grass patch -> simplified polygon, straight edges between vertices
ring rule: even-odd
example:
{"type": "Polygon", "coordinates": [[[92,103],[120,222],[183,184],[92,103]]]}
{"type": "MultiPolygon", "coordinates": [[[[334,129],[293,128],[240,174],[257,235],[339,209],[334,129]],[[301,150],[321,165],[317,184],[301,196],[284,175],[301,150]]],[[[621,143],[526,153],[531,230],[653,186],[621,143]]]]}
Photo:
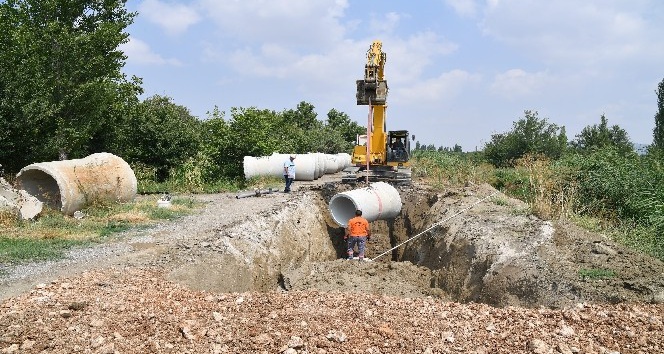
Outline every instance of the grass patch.
{"type": "Polygon", "coordinates": [[[515,207],[511,209],[510,210],[510,214],[517,216],[523,216],[532,215],[532,210],[530,206],[526,206],[522,207],[515,207]]]}
{"type": "Polygon", "coordinates": [[[506,198],[501,197],[497,196],[495,196],[490,199],[495,205],[502,206],[506,206],[509,204],[506,198]]]}
{"type": "Polygon", "coordinates": [[[84,216],[80,219],[64,215],[57,211],[45,209],[35,221],[26,221],[5,213],[0,216],[0,222],[3,226],[0,230],[0,262],[14,264],[38,260],[55,259],[62,257],[65,251],[71,247],[100,242],[114,234],[136,228],[147,227],[156,221],[163,220],[172,220],[190,213],[201,205],[192,198],[174,197],[170,208],[158,208],[157,203],[158,196],[140,198],[132,203],[97,204],[82,210],[84,216]]]}
{"type": "Polygon", "coordinates": [[[636,224],[627,223],[611,228],[607,233],[612,239],[631,248],[650,255],[660,260],[664,261],[664,236],[659,229],[653,226],[649,227],[636,224]]]}
{"type": "Polygon", "coordinates": [[[88,241],[61,239],[20,239],[4,237],[0,237],[0,263],[18,263],[27,260],[45,260],[56,259],[62,257],[65,251],[75,246],[85,245],[88,241]]]}
{"type": "Polygon", "coordinates": [[[613,270],[596,268],[587,269],[583,268],[578,271],[580,277],[585,280],[587,279],[590,280],[607,279],[615,277],[615,273],[613,270]]]}

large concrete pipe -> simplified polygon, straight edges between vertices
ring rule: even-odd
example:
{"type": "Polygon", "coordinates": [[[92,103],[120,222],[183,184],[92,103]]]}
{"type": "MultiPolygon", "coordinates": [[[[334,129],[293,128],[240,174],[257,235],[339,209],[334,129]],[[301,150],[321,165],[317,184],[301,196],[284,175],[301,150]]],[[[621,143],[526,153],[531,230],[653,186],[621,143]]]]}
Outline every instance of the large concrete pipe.
{"type": "Polygon", "coordinates": [[[313,157],[315,162],[315,179],[317,179],[324,175],[325,171],[325,165],[324,167],[325,160],[322,153],[310,153],[309,155],[313,157]]]}
{"type": "MultiPolygon", "coordinates": [[[[269,156],[258,157],[244,156],[244,174],[246,179],[257,176],[266,176],[283,177],[283,163],[289,159],[290,154],[279,154],[275,153],[269,156]]],[[[295,180],[304,181],[311,181],[315,179],[315,158],[310,154],[297,154],[294,162],[296,171],[295,180]]]]}
{"type": "Polygon", "coordinates": [[[332,174],[338,172],[338,168],[339,164],[335,155],[329,154],[325,154],[326,163],[325,166],[325,174],[332,174]]]}
{"type": "Polygon", "coordinates": [[[258,157],[248,156],[244,156],[243,160],[244,176],[247,179],[257,176],[274,176],[276,177],[283,176],[283,163],[288,156],[289,155],[283,155],[286,156],[280,164],[275,160],[273,160],[273,156],[264,156],[258,157]]]}
{"type": "Polygon", "coordinates": [[[17,184],[24,190],[46,204],[68,215],[72,215],[85,206],[95,202],[102,202],[115,201],[124,202],[133,200],[137,192],[137,182],[134,172],[122,158],[109,153],[97,153],[81,159],[36,163],[24,167],[17,176],[17,184]]]}
{"type": "Polygon", "coordinates": [[[342,170],[347,167],[351,166],[352,162],[352,158],[350,154],[346,153],[339,153],[335,155],[341,159],[340,168],[341,166],[340,170],[342,170]]]}
{"type": "Polygon", "coordinates": [[[333,219],[341,226],[346,227],[349,220],[354,217],[357,209],[362,210],[363,214],[362,216],[369,221],[381,220],[394,218],[400,213],[402,204],[399,193],[394,187],[387,183],[383,182],[376,182],[367,187],[340,193],[332,197],[329,204],[329,208],[333,219]]]}

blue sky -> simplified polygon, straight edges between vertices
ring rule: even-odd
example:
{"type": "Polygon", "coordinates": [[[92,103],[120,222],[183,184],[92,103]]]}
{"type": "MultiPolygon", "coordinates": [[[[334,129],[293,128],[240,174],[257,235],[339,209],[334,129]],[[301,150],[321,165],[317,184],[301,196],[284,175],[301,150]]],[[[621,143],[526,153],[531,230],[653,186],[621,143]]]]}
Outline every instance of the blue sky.
{"type": "Polygon", "coordinates": [[[189,0],[129,0],[126,7],[139,13],[129,28],[130,41],[122,46],[128,58],[123,72],[143,78],[145,96],[165,94],[203,120],[216,105],[229,116],[231,107],[253,107],[276,110],[293,109],[303,100],[314,105],[321,121],[332,107],[345,113],[364,126],[369,108],[355,105],[355,81],[363,77],[366,52],[373,40],[381,40],[387,56],[385,74],[389,87],[387,117],[387,130],[408,129],[420,143],[451,147],[459,143],[465,152],[483,148],[493,134],[510,131],[513,122],[524,117],[524,110],[539,111],[539,117],[565,128],[570,140],[586,126],[598,124],[603,113],[611,125],[620,125],[634,143],[651,144],[657,105],[656,86],[664,77],[664,2],[657,0],[482,0],[189,0]]]}

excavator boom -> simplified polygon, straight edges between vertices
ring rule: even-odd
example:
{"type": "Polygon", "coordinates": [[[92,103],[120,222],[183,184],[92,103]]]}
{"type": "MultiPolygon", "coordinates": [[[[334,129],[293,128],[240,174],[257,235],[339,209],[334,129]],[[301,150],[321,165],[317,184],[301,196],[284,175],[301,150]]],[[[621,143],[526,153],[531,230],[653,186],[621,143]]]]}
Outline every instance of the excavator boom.
{"type": "Polygon", "coordinates": [[[352,162],[354,166],[346,169],[342,181],[353,183],[359,180],[366,179],[373,181],[377,180],[400,183],[410,183],[410,153],[408,132],[404,130],[386,132],[386,117],[388,86],[384,76],[384,69],[387,55],[382,50],[382,41],[375,40],[367,52],[367,59],[364,72],[364,78],[356,81],[357,90],[356,95],[357,105],[369,105],[369,114],[367,134],[362,141],[359,135],[352,156],[352,162]],[[398,150],[392,147],[398,140],[401,144],[398,150]]]}

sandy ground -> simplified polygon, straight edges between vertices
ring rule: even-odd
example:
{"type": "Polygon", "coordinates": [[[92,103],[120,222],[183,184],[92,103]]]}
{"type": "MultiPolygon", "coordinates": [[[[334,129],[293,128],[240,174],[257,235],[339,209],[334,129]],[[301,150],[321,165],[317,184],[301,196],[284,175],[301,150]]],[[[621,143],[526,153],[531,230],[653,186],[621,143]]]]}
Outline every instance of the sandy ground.
{"type": "MultiPolygon", "coordinates": [[[[149,229],[119,235],[115,241],[93,248],[73,250],[65,260],[4,268],[0,286],[0,353],[132,353],[136,352],[175,353],[537,353],[664,353],[664,308],[661,297],[664,267],[660,262],[617,246],[600,235],[590,234],[566,224],[550,223],[513,212],[521,207],[516,201],[482,204],[453,219],[431,234],[379,261],[363,263],[338,259],[344,248],[339,239],[341,230],[332,225],[324,208],[326,199],[340,188],[324,184],[335,179],[327,175],[325,180],[295,184],[294,193],[236,199],[234,194],[196,196],[207,204],[196,214],[149,229]],[[620,271],[614,279],[578,279],[578,267],[595,268],[599,265],[620,271]]],[[[482,186],[440,193],[416,186],[402,190],[404,218],[375,224],[376,238],[370,245],[369,258],[389,248],[413,232],[468,206],[491,191],[482,186]]]]}

